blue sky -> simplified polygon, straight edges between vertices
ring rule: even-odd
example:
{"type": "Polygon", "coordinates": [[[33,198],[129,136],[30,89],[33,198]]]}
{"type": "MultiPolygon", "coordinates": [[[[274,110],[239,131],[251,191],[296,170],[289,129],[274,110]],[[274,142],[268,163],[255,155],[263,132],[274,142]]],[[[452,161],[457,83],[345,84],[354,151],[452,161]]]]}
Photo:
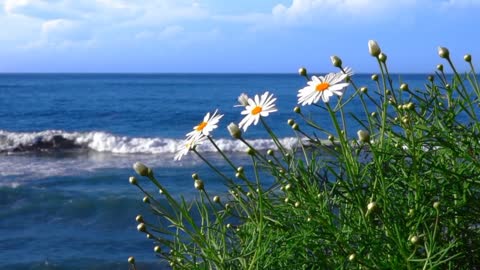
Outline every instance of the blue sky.
{"type": "Polygon", "coordinates": [[[437,53],[437,46],[447,46],[460,70],[465,70],[466,66],[462,59],[465,53],[472,53],[474,61],[480,56],[480,15],[480,0],[249,0],[239,1],[217,0],[0,0],[0,72],[295,72],[301,65],[315,71],[331,71],[330,55],[337,55],[357,72],[371,72],[376,70],[376,62],[368,55],[367,43],[370,38],[376,40],[387,55],[391,70],[395,72],[432,72],[437,64],[442,62],[437,53]]]}

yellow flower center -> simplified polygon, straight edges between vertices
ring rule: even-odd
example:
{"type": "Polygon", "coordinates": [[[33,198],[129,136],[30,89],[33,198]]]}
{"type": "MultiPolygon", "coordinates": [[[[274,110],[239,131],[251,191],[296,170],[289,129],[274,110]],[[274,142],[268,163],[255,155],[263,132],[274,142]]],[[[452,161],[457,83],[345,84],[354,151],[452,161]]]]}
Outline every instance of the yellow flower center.
{"type": "Polygon", "coordinates": [[[253,109],[252,109],[251,113],[254,115],[258,114],[258,113],[262,112],[262,108],[261,106],[257,106],[253,109]]]}
{"type": "Polygon", "coordinates": [[[202,131],[205,127],[207,124],[207,122],[201,122],[196,128],[197,131],[202,131]]]}
{"type": "Polygon", "coordinates": [[[328,82],[323,82],[318,84],[317,84],[315,89],[320,92],[325,90],[329,88],[329,86],[330,86],[328,82]]]}

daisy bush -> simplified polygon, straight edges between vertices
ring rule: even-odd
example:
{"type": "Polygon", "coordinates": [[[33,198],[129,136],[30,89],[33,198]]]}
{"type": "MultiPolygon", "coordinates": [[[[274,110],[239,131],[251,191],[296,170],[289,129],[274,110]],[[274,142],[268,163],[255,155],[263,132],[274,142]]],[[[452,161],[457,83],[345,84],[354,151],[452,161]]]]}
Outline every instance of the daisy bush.
{"type": "MultiPolygon", "coordinates": [[[[331,59],[335,72],[310,76],[304,67],[298,71],[306,79],[305,86],[298,90],[298,104],[287,123],[298,140],[294,147],[283,145],[267,123],[277,111],[275,94],[267,91],[250,97],[242,93],[238,99],[242,120],[238,123],[222,124],[222,115],[217,110],[208,114],[188,133],[175,158],[179,160],[186,155],[195,155],[206,163],[225,183],[227,194],[212,194],[208,188],[208,180],[195,172],[192,176],[192,189],[198,190],[198,197],[187,200],[169,192],[162,184],[162,176],[157,178],[152,169],[141,163],[134,164],[135,171],[143,178],[148,178],[156,188],[145,188],[140,178],[130,176],[130,183],[138,187],[156,219],[137,216],[138,230],[151,240],[154,253],[174,269],[480,269],[480,121],[480,90],[471,55],[463,57],[470,70],[464,74],[458,73],[446,48],[440,47],[438,52],[445,65],[439,65],[434,75],[427,76],[424,89],[411,89],[406,81],[394,82],[389,72],[386,55],[375,41],[369,41],[368,50],[378,64],[380,73],[372,75],[373,89],[357,85],[352,69],[343,66],[342,60],[334,55],[331,59]],[[247,148],[245,155],[252,161],[247,167],[237,163],[219,148],[213,135],[216,128],[227,128],[232,137],[247,148]],[[248,141],[248,130],[255,128],[265,128],[275,147],[266,151],[255,149],[248,141]],[[214,146],[226,166],[218,167],[197,149],[198,145],[207,143],[214,146]],[[330,119],[330,125],[320,125],[315,118],[304,112],[306,107],[320,111],[322,116],[330,119]],[[345,105],[353,101],[363,107],[363,113],[352,115],[347,122],[345,105]],[[351,132],[350,125],[360,126],[359,130],[351,132]],[[443,72],[448,68],[452,74],[443,72]]],[[[135,261],[130,257],[131,268],[136,269],[135,261]]]]}

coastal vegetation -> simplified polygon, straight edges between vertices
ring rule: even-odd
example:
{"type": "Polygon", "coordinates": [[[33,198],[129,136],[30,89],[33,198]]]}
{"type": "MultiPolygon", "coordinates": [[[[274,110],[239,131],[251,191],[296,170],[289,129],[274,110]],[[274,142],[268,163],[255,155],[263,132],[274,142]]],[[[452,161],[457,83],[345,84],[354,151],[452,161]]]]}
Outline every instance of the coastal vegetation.
{"type": "MultiPolygon", "coordinates": [[[[480,88],[471,55],[465,55],[464,60],[470,70],[464,74],[458,73],[447,48],[440,47],[437,54],[444,63],[437,66],[435,73],[427,77],[423,89],[412,88],[400,78],[397,84],[389,72],[387,56],[375,41],[369,41],[368,46],[372,59],[378,63],[379,72],[370,76],[376,87],[370,88],[356,84],[354,70],[344,66],[340,57],[332,56],[332,65],[339,70],[322,76],[310,76],[305,68],[299,69],[299,75],[305,77],[306,85],[298,91],[298,106],[292,109],[292,117],[285,125],[299,139],[294,146],[284,146],[268,124],[270,115],[277,112],[275,93],[267,92],[250,97],[244,94],[239,96],[238,105],[244,118],[239,123],[221,124],[223,115],[216,111],[210,112],[187,134],[183,145],[175,157],[178,161],[185,155],[195,155],[224,181],[226,194],[216,194],[209,191],[209,181],[196,172],[192,176],[192,188],[198,189],[198,196],[193,201],[169,192],[153,169],[142,163],[135,163],[134,168],[139,176],[131,176],[129,181],[143,193],[143,199],[156,218],[147,219],[145,215],[137,215],[138,230],[151,240],[154,253],[174,269],[480,269],[480,161],[480,88]],[[251,164],[237,164],[215,143],[214,130],[219,127],[227,128],[232,137],[245,145],[251,164]],[[265,128],[276,147],[265,151],[257,150],[248,143],[248,129],[265,128]],[[201,144],[212,144],[229,169],[223,171],[196,147],[201,144]],[[351,115],[355,123],[346,120],[346,105],[353,101],[363,108],[363,114],[351,115]],[[314,116],[303,112],[307,106],[319,111],[322,117],[330,119],[331,126],[319,126],[314,116]],[[350,125],[361,126],[359,130],[351,132],[350,125]],[[147,185],[146,178],[155,186],[147,185]]],[[[131,269],[137,269],[134,258],[129,257],[131,269]]]]}

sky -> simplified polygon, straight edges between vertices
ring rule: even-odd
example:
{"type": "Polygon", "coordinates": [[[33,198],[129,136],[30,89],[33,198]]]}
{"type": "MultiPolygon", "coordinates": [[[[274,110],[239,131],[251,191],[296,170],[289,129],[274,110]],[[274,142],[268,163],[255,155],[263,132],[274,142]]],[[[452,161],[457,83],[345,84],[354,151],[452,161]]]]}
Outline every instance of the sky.
{"type": "Polygon", "coordinates": [[[238,1],[222,0],[0,0],[0,72],[137,72],[262,73],[294,73],[302,66],[312,71],[323,72],[333,71],[329,56],[337,54],[343,61],[344,65],[352,67],[357,74],[377,71],[377,63],[368,53],[368,39],[376,40],[387,57],[391,72],[432,73],[437,64],[446,62],[438,57],[437,46],[448,47],[452,58],[460,70],[466,70],[467,66],[463,59],[463,54],[472,53],[474,63],[480,55],[480,0],[242,0],[238,1]]]}

